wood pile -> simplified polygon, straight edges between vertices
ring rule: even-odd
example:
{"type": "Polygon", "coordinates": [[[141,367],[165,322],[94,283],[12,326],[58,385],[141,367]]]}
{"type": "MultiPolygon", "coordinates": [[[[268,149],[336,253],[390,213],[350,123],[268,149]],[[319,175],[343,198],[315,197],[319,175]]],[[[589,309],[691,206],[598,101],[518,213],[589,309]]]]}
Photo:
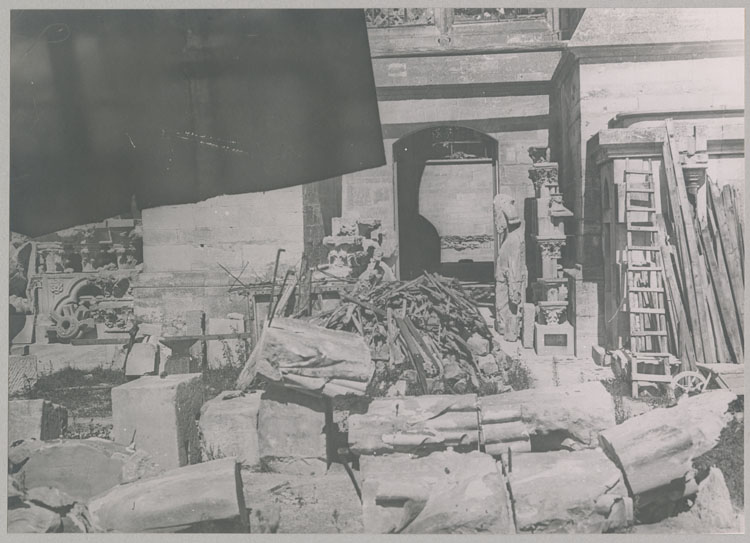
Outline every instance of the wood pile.
{"type": "Polygon", "coordinates": [[[722,188],[707,178],[704,186],[696,193],[694,205],[689,199],[671,120],[666,121],[667,136],[664,143],[663,152],[668,197],[663,206],[665,220],[661,227],[662,239],[669,239],[669,245],[665,241],[661,247],[667,291],[667,300],[671,323],[670,338],[686,368],[695,371],[697,363],[743,363],[744,339],[743,321],[744,317],[744,226],[742,220],[742,197],[736,188],[728,185],[722,188]]]}
{"type": "Polygon", "coordinates": [[[474,300],[463,291],[458,281],[444,278],[434,274],[425,273],[416,279],[406,282],[382,282],[374,285],[358,283],[350,294],[342,294],[342,302],[337,308],[317,317],[316,321],[327,328],[355,332],[365,338],[376,362],[376,372],[367,393],[373,397],[382,396],[398,381],[407,380],[412,394],[461,394],[474,392],[495,393],[504,388],[495,371],[480,371],[479,357],[490,354],[491,334],[474,300]]]}

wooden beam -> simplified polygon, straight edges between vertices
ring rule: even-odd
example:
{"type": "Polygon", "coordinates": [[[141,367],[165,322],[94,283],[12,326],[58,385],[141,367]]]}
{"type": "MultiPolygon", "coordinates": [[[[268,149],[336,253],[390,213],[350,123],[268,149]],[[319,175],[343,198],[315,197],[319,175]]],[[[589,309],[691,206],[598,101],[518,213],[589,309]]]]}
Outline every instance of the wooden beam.
{"type": "Polygon", "coordinates": [[[707,281],[701,271],[698,256],[698,242],[691,215],[693,209],[688,199],[682,170],[677,161],[679,155],[674,137],[674,126],[669,118],[666,122],[666,133],[663,147],[664,163],[673,218],[675,222],[675,231],[678,235],[680,260],[684,271],[690,317],[693,321],[693,333],[701,335],[700,350],[696,341],[696,355],[707,362],[716,362],[715,350],[705,299],[697,293],[707,293],[707,281]]]}

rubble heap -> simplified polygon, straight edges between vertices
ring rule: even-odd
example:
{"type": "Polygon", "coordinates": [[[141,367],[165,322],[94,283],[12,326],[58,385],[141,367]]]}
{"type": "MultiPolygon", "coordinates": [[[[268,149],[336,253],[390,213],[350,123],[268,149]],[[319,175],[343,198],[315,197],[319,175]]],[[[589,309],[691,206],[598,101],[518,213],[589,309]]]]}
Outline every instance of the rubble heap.
{"type": "Polygon", "coordinates": [[[350,295],[344,294],[340,306],[315,318],[316,323],[330,329],[354,332],[364,337],[376,363],[375,373],[366,392],[373,397],[384,396],[393,385],[401,389],[402,394],[462,394],[472,392],[489,394],[505,389],[500,367],[491,352],[491,334],[475,303],[462,289],[458,281],[427,273],[409,282],[382,282],[372,285],[365,281],[358,283],[350,295]]]}

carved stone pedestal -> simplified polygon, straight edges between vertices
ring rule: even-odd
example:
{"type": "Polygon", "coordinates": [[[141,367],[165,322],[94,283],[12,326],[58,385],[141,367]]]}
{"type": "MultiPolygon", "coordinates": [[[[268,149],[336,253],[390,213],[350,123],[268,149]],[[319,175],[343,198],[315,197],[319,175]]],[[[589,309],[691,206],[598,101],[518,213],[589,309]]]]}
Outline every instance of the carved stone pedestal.
{"type": "Polygon", "coordinates": [[[538,355],[555,355],[574,356],[574,329],[570,323],[565,322],[561,324],[544,324],[536,323],[534,333],[534,344],[535,350],[538,355]]]}

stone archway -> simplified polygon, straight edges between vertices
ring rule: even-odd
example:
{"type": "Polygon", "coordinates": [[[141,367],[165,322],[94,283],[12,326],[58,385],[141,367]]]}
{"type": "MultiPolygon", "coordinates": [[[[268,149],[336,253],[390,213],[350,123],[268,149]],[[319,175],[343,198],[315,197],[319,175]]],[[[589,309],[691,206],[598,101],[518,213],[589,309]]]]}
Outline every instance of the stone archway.
{"type": "Polygon", "coordinates": [[[461,279],[489,283],[493,282],[494,261],[496,252],[492,210],[492,200],[496,192],[498,145],[497,140],[481,132],[461,126],[445,125],[426,128],[405,136],[394,143],[393,152],[395,167],[394,178],[399,246],[398,268],[401,279],[412,279],[424,271],[437,272],[461,279]]]}

